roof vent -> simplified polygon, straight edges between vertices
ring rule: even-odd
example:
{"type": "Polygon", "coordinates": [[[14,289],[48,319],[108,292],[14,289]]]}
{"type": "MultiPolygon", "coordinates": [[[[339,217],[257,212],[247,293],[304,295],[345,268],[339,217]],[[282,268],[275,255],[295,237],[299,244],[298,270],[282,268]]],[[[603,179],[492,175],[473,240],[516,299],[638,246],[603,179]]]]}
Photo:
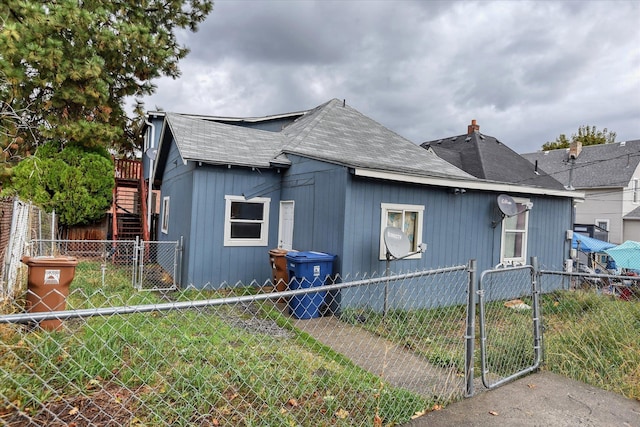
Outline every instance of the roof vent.
{"type": "Polygon", "coordinates": [[[465,138],[465,142],[469,142],[471,139],[471,137],[467,136],[469,137],[465,138]]]}
{"type": "Polygon", "coordinates": [[[626,145],[626,141],[622,141],[621,143],[620,141],[620,147],[624,147],[626,145]]]}
{"type": "Polygon", "coordinates": [[[481,140],[485,140],[485,136],[483,134],[479,134],[479,136],[481,140]]]}
{"type": "Polygon", "coordinates": [[[458,138],[454,136],[454,137],[451,138],[451,141],[454,141],[458,138]]]}

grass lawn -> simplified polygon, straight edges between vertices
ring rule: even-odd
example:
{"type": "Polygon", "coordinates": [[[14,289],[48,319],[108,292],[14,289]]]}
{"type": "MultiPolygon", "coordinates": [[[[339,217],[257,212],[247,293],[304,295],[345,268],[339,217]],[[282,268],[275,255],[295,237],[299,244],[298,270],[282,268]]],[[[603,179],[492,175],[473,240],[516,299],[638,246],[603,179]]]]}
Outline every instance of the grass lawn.
{"type": "MultiPolygon", "coordinates": [[[[295,328],[289,320],[265,304],[256,304],[258,316],[233,306],[95,317],[84,320],[66,320],[63,332],[26,331],[19,325],[3,325],[0,352],[0,395],[8,405],[0,410],[0,420],[16,426],[30,418],[44,425],[51,422],[53,413],[66,422],[73,423],[79,412],[98,423],[107,421],[129,425],[314,425],[372,425],[377,417],[386,425],[395,425],[408,421],[415,413],[427,410],[439,402],[390,386],[295,328]],[[241,325],[256,318],[276,324],[285,333],[277,336],[249,330],[241,325]]],[[[133,291],[128,274],[111,275],[104,285],[95,265],[82,264],[78,267],[67,306],[75,309],[107,306],[148,304],[167,302],[159,294],[133,291]]],[[[172,298],[183,300],[213,298],[223,293],[186,291],[172,294],[172,298]]]]}
{"type": "MultiPolygon", "coordinates": [[[[446,403],[435,397],[429,399],[390,386],[294,327],[291,321],[267,303],[254,303],[251,313],[241,305],[108,316],[66,321],[64,332],[27,331],[20,325],[3,325],[0,329],[0,395],[5,403],[0,409],[0,419],[8,425],[19,425],[29,418],[43,424],[51,423],[53,413],[67,423],[74,422],[79,412],[97,423],[101,420],[130,425],[314,425],[375,425],[397,425],[408,421],[415,414],[446,403]],[[245,327],[255,321],[270,322],[283,333],[276,335],[245,327]]],[[[545,346],[545,369],[640,400],[640,302],[622,300],[586,292],[558,292],[541,296],[545,346]]],[[[361,310],[344,311],[343,320],[360,325],[427,358],[432,364],[463,372],[466,307],[458,306],[426,310],[392,311],[384,318],[378,314],[361,310]]],[[[104,282],[98,265],[82,261],[77,270],[68,304],[71,309],[167,302],[157,293],[133,291],[128,272],[111,271],[104,282]]],[[[492,303],[491,310],[503,310],[499,326],[506,338],[493,343],[500,364],[506,371],[527,362],[518,352],[513,357],[500,346],[514,346],[505,333],[523,327],[530,332],[525,313],[502,307],[502,303],[492,303]]],[[[172,299],[188,301],[230,296],[228,292],[183,291],[170,294],[172,299]]],[[[252,293],[256,289],[239,289],[233,293],[252,293]]],[[[521,345],[533,347],[529,341],[521,345]]]]}

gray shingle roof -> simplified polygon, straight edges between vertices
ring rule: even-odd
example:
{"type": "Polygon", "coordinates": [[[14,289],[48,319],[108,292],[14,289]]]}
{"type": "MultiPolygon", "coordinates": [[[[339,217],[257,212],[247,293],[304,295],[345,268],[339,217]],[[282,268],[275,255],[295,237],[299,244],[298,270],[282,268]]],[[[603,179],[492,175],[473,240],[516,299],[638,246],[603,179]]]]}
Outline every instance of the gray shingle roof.
{"type": "Polygon", "coordinates": [[[627,219],[640,220],[640,207],[636,208],[627,214],[623,216],[623,219],[627,219]]]}
{"type": "Polygon", "coordinates": [[[516,184],[560,190],[564,189],[564,185],[541,171],[536,172],[532,164],[526,159],[495,138],[478,132],[470,133],[422,143],[421,147],[433,150],[438,156],[478,178],[499,182],[516,184]]]}
{"type": "Polygon", "coordinates": [[[204,117],[197,117],[171,113],[166,113],[166,121],[184,160],[200,161],[212,164],[226,164],[244,166],[267,167],[274,162],[280,164],[287,161],[286,154],[293,154],[356,168],[362,168],[417,175],[469,179],[475,178],[365,116],[336,98],[316,108],[308,111],[279,132],[272,132],[220,123],[204,117]]]}
{"type": "MultiPolygon", "coordinates": [[[[624,187],[628,185],[640,161],[640,140],[633,140],[624,142],[585,146],[576,159],[570,184],[577,189],[619,187],[624,187]]],[[[570,172],[572,164],[569,159],[568,149],[554,150],[523,154],[523,156],[533,164],[537,161],[540,168],[565,185],[569,185],[570,172]]]]}
{"type": "Polygon", "coordinates": [[[339,100],[334,99],[311,111],[285,128],[283,132],[287,138],[287,143],[284,148],[285,152],[352,167],[413,174],[415,175],[466,178],[474,178],[431,153],[426,152],[412,142],[393,132],[339,100]]]}
{"type": "Polygon", "coordinates": [[[242,166],[269,167],[270,163],[282,150],[284,140],[281,134],[267,131],[232,125],[222,124],[202,118],[198,118],[174,113],[166,113],[166,120],[176,142],[181,155],[184,160],[200,161],[211,164],[228,164],[242,166]]]}

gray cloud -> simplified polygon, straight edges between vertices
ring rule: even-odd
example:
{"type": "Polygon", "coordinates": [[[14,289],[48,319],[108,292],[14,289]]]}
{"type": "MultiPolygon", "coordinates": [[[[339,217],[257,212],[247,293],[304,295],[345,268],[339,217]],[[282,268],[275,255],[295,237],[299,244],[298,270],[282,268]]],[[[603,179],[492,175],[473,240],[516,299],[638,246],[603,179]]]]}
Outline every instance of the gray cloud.
{"type": "Polygon", "coordinates": [[[148,109],[161,108],[165,110],[227,116],[260,116],[311,108],[332,98],[346,99],[349,104],[415,143],[463,133],[471,119],[477,119],[483,132],[496,137],[518,152],[532,152],[561,133],[573,134],[580,125],[588,124],[618,132],[618,140],[640,138],[640,3],[633,1],[562,1],[490,2],[452,1],[239,1],[217,0],[213,11],[198,33],[181,33],[181,40],[192,52],[181,64],[181,80],[159,79],[157,93],[145,100],[148,109]]]}

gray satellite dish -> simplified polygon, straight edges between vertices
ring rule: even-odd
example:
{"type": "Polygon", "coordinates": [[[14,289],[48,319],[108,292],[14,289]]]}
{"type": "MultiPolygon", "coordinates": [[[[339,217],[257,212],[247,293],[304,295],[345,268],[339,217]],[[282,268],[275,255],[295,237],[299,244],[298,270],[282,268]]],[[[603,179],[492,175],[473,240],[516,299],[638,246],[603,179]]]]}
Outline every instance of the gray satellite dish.
{"type": "Polygon", "coordinates": [[[500,194],[497,198],[497,203],[500,210],[506,217],[510,217],[514,216],[518,214],[518,207],[515,201],[511,196],[504,194],[500,194]]]}
{"type": "Polygon", "coordinates": [[[151,148],[146,151],[147,156],[152,160],[156,160],[155,159],[157,155],[157,149],[153,148],[151,148]]]}
{"type": "Polygon", "coordinates": [[[384,231],[384,240],[387,251],[391,256],[397,259],[403,258],[410,253],[411,245],[407,236],[397,227],[387,227],[384,231]]]}

